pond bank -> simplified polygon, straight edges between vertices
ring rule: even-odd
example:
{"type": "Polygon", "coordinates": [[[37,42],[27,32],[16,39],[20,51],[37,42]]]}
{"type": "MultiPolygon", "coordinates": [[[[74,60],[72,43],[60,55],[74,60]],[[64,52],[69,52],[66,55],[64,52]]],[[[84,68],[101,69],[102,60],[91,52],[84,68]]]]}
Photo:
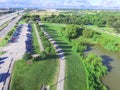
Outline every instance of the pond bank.
{"type": "Polygon", "coordinates": [[[105,85],[107,85],[110,90],[119,90],[120,88],[120,83],[119,85],[120,81],[120,71],[119,73],[120,67],[120,53],[119,52],[115,52],[109,51],[105,49],[101,46],[100,45],[97,45],[93,46],[88,46],[88,49],[84,52],[87,54],[91,53],[95,53],[96,55],[101,56],[103,60],[103,64],[107,66],[108,68],[108,72],[110,73],[106,74],[107,75],[103,77],[102,80],[105,85]]]}

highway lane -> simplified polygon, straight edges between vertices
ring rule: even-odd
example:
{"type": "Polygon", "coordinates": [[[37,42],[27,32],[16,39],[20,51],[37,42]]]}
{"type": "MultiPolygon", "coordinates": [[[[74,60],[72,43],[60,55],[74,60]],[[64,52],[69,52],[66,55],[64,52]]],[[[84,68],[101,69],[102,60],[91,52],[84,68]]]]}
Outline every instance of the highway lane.
{"type": "Polygon", "coordinates": [[[0,18],[0,26],[13,18],[17,17],[17,15],[18,17],[17,12],[12,13],[1,17],[0,18]]]}
{"type": "Polygon", "coordinates": [[[4,29],[0,31],[0,38],[4,38],[7,34],[10,30],[11,31],[16,24],[20,19],[22,16],[19,16],[16,18],[8,24],[8,26],[4,28],[4,29]]]}
{"type": "Polygon", "coordinates": [[[2,59],[0,61],[0,74],[2,74],[2,79],[0,79],[0,90],[8,90],[9,82],[10,82],[10,78],[12,71],[13,66],[15,61],[21,59],[23,56],[26,50],[26,46],[25,42],[27,39],[26,34],[28,33],[27,28],[28,30],[28,26],[27,25],[23,25],[23,27],[22,27],[20,35],[16,43],[11,43],[7,45],[9,46],[4,47],[2,50],[7,52],[1,56],[2,59]]]}

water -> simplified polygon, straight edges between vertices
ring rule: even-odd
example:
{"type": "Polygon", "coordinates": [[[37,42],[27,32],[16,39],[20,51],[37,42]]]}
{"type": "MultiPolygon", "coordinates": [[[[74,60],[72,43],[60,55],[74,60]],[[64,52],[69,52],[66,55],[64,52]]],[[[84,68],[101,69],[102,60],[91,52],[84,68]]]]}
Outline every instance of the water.
{"type": "Polygon", "coordinates": [[[99,45],[95,45],[95,46],[88,47],[88,50],[84,53],[95,53],[97,55],[102,57],[103,59],[103,63],[108,67],[108,71],[109,73],[105,76],[102,78],[103,83],[108,86],[109,90],[120,90],[120,53],[116,52],[113,52],[105,50],[104,48],[99,45]]]}

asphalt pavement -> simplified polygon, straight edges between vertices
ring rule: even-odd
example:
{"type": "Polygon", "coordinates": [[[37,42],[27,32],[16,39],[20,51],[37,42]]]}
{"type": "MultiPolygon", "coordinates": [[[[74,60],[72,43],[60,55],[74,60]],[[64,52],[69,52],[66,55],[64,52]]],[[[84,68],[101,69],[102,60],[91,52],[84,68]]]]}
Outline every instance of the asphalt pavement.
{"type": "Polygon", "coordinates": [[[11,31],[16,24],[20,19],[22,16],[19,16],[16,18],[8,24],[8,26],[4,28],[4,29],[0,31],[0,38],[4,38],[7,34],[10,30],[11,31]]]}
{"type": "Polygon", "coordinates": [[[13,12],[15,13],[8,14],[1,17],[0,18],[0,26],[6,22],[12,19],[13,18],[17,17],[17,15],[18,17],[17,12],[13,12]]]}
{"type": "Polygon", "coordinates": [[[19,38],[18,37],[17,42],[13,43],[9,43],[6,47],[2,48],[2,52],[3,51],[7,52],[1,56],[0,57],[1,57],[0,62],[0,90],[8,90],[8,88],[9,84],[12,71],[13,67],[15,61],[21,59],[23,56],[26,50],[26,46],[25,42],[27,39],[26,34],[28,33],[27,28],[28,30],[28,25],[26,24],[22,26],[19,38]]]}

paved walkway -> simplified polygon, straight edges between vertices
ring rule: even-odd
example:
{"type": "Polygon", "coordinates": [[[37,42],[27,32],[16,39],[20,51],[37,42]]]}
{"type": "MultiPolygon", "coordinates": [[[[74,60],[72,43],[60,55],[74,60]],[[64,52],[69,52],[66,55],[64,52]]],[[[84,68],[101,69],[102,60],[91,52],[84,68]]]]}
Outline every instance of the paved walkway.
{"type": "MultiPolygon", "coordinates": [[[[65,59],[64,52],[62,50],[51,37],[51,36],[48,35],[47,32],[44,31],[42,27],[42,29],[43,31],[46,36],[51,43],[54,47],[56,51],[58,56],[59,56],[60,63],[60,67],[58,79],[57,84],[57,90],[64,90],[64,85],[65,71],[65,59]]],[[[41,39],[40,38],[38,31],[35,24],[34,25],[34,26],[37,38],[38,38],[38,42],[41,50],[42,52],[44,50],[41,39]]]]}
{"type": "Polygon", "coordinates": [[[37,38],[40,50],[43,51],[44,51],[44,48],[41,40],[36,26],[34,23],[34,26],[37,38]]]}
{"type": "Polygon", "coordinates": [[[58,57],[59,55],[60,64],[59,73],[57,85],[57,90],[64,90],[64,86],[65,72],[65,58],[64,53],[60,47],[55,43],[57,42],[52,39],[54,38],[50,38],[52,37],[48,35],[47,32],[43,31],[45,35],[46,35],[49,40],[53,45],[56,50],[58,57]]]}

